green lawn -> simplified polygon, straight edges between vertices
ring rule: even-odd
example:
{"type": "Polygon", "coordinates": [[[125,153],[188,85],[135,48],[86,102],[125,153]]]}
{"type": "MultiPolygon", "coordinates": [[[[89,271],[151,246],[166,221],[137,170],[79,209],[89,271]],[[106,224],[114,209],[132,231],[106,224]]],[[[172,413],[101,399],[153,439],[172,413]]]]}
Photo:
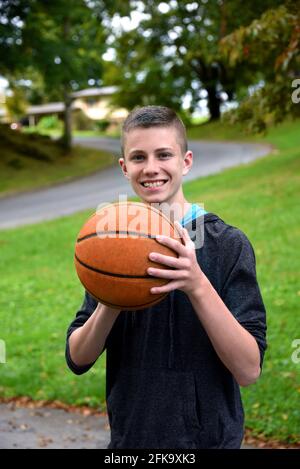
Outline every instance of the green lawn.
{"type": "Polygon", "coordinates": [[[107,152],[78,146],[74,146],[71,151],[67,153],[55,142],[45,137],[37,135],[29,135],[10,130],[0,125],[1,154],[0,157],[0,197],[23,191],[34,189],[51,185],[90,174],[96,171],[116,163],[116,158],[111,154],[107,152]]]}
{"type": "MultiPolygon", "coordinates": [[[[300,363],[296,364],[291,360],[293,339],[299,339],[300,322],[299,309],[300,294],[299,283],[300,258],[299,249],[300,222],[299,203],[300,171],[300,143],[299,122],[281,125],[269,134],[268,140],[279,147],[281,151],[253,163],[229,170],[185,185],[185,192],[190,202],[204,202],[206,210],[215,212],[228,223],[239,227],[247,234],[255,248],[258,277],[268,314],[268,347],[262,376],[258,383],[242,390],[246,414],[246,426],[252,429],[253,433],[291,442],[299,442],[300,408],[300,363]]],[[[0,268],[0,339],[5,340],[7,349],[7,364],[1,364],[0,396],[26,395],[36,399],[57,399],[70,403],[97,405],[105,406],[105,361],[103,356],[88,374],[77,377],[67,370],[64,358],[65,332],[82,300],[83,291],[75,272],[73,264],[74,241],[81,226],[91,211],[87,211],[46,223],[0,232],[1,263],[0,268]]]]}
{"type": "Polygon", "coordinates": [[[299,121],[288,122],[288,121],[269,129],[268,134],[258,134],[252,135],[246,134],[243,127],[238,125],[233,125],[220,121],[213,122],[208,122],[192,126],[187,129],[187,135],[190,140],[220,140],[218,141],[226,140],[257,142],[269,142],[283,149],[287,146],[297,144],[297,130],[300,126],[299,121]],[[290,137],[292,138],[292,142],[290,142],[290,137]]]}

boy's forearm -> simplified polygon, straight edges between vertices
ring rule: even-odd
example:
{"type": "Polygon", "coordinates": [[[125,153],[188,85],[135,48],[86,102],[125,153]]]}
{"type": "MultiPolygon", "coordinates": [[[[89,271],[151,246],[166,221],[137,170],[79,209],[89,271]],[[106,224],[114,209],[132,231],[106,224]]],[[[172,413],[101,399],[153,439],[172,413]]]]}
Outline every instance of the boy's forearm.
{"type": "Polygon", "coordinates": [[[71,335],[69,339],[69,346],[71,359],[77,366],[81,366],[89,364],[95,361],[103,351],[106,339],[112,327],[120,312],[120,311],[113,309],[99,303],[93,314],[90,317],[83,326],[75,330],[71,335]]]}
{"type": "Polygon", "coordinates": [[[257,343],[253,336],[245,329],[241,326],[228,309],[205,275],[203,281],[198,290],[189,295],[190,300],[197,315],[208,335],[213,345],[216,352],[223,363],[231,372],[237,381],[242,386],[246,386],[256,381],[260,373],[260,355],[257,343]]]}

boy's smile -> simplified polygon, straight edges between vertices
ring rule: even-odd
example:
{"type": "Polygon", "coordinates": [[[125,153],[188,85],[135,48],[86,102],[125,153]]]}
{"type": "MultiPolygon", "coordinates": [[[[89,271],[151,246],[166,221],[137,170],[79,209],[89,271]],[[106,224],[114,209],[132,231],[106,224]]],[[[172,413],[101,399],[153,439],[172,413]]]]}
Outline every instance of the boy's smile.
{"type": "Polygon", "coordinates": [[[183,154],[180,144],[177,130],[173,127],[152,127],[148,128],[135,128],[126,133],[124,149],[124,157],[119,160],[121,166],[124,174],[130,181],[133,188],[137,195],[146,203],[158,203],[167,202],[170,204],[176,202],[181,204],[185,201],[182,190],[182,176],[187,174],[192,164],[192,153],[189,151],[183,154]]]}

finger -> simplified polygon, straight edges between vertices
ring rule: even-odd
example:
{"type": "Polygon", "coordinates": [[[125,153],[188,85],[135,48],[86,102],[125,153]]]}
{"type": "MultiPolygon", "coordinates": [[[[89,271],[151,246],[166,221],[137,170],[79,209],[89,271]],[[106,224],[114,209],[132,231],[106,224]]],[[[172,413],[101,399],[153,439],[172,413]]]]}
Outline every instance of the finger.
{"type": "Polygon", "coordinates": [[[189,240],[191,239],[189,235],[188,230],[185,228],[183,228],[183,237],[188,240],[189,240]]]}
{"type": "Polygon", "coordinates": [[[178,241],[166,236],[158,235],[155,239],[161,244],[168,246],[180,255],[184,255],[184,246],[178,241]]]}
{"type": "Polygon", "coordinates": [[[172,281],[161,287],[152,287],[149,291],[153,294],[158,294],[167,293],[179,288],[180,284],[178,281],[172,281]]]}
{"type": "Polygon", "coordinates": [[[178,233],[182,238],[183,235],[183,228],[180,222],[176,221],[174,223],[176,229],[178,233]]]}
{"type": "Polygon", "coordinates": [[[178,221],[175,221],[176,227],[179,232],[180,233],[182,238],[186,239],[190,239],[190,237],[187,229],[182,226],[178,221]]]}
{"type": "Polygon", "coordinates": [[[176,228],[178,232],[179,232],[181,237],[183,241],[183,244],[187,246],[191,244],[192,242],[191,238],[190,238],[188,230],[181,225],[178,221],[175,221],[176,228]]]}
{"type": "Polygon", "coordinates": [[[182,268],[182,266],[179,258],[175,258],[170,256],[168,256],[155,252],[151,252],[149,255],[149,259],[152,261],[165,265],[169,267],[175,268],[177,269],[182,268]]]}
{"type": "Polygon", "coordinates": [[[148,268],[147,271],[148,274],[155,277],[166,279],[170,279],[174,280],[182,277],[182,272],[178,270],[157,269],[155,268],[148,268]]]}
{"type": "Polygon", "coordinates": [[[189,248],[195,248],[195,244],[194,243],[190,237],[188,230],[185,228],[183,228],[182,233],[182,238],[185,246],[189,248]]]}

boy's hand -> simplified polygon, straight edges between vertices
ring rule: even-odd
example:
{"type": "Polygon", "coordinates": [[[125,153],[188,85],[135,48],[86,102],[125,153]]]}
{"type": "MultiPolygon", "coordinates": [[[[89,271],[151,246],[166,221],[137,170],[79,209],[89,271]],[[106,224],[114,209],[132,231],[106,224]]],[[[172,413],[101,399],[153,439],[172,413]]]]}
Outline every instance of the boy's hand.
{"type": "Polygon", "coordinates": [[[167,270],[155,268],[148,268],[147,271],[152,276],[171,280],[167,284],[160,287],[154,287],[150,289],[151,293],[159,294],[169,292],[176,289],[179,289],[189,295],[194,293],[199,287],[202,282],[204,275],[197,261],[194,244],[189,235],[187,230],[181,226],[179,222],[176,222],[176,227],[181,235],[183,243],[166,236],[157,236],[157,241],[164,245],[169,247],[178,253],[178,258],[173,257],[160,254],[152,251],[149,255],[150,260],[157,262],[172,268],[173,270],[167,270]]]}

